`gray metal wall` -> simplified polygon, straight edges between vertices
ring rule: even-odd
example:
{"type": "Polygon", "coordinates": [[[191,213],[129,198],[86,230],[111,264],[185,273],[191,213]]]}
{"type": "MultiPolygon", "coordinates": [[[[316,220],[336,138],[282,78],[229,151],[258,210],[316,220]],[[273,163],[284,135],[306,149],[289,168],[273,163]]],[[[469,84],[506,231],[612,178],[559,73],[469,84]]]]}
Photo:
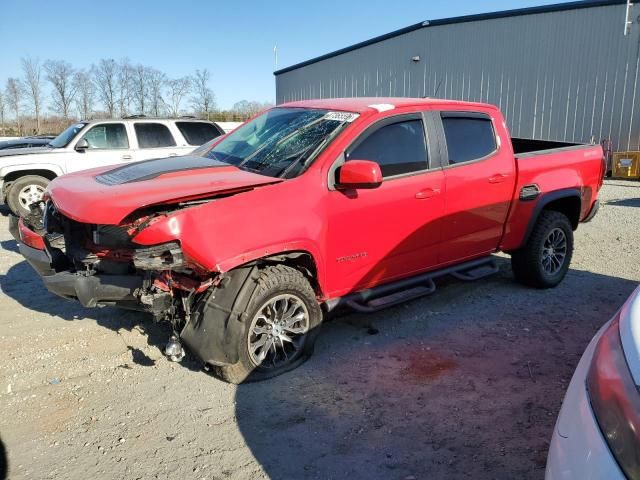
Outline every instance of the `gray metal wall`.
{"type": "MultiPolygon", "coordinates": [[[[574,10],[543,13],[423,28],[275,76],[277,103],[313,98],[376,96],[434,97],[493,103],[501,107],[513,136],[581,142],[588,142],[593,134],[597,141],[610,137],[614,150],[640,150],[640,93],[638,89],[640,58],[640,26],[634,22],[630,35],[623,36],[625,5],[613,5],[574,10]],[[410,60],[416,54],[422,58],[418,64],[410,60]]],[[[633,19],[640,15],[640,6],[634,6],[633,19]]]]}

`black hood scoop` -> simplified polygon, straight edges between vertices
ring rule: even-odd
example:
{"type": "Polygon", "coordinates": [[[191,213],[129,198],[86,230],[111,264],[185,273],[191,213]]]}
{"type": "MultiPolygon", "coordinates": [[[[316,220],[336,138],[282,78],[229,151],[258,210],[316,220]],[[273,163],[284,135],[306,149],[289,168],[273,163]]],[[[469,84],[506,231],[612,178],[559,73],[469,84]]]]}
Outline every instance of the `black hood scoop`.
{"type": "Polygon", "coordinates": [[[152,179],[164,174],[181,171],[217,167],[230,166],[227,164],[210,158],[195,156],[182,156],[178,157],[173,157],[154,159],[127,164],[113,169],[96,176],[95,178],[97,182],[110,186],[148,180],[152,179]]]}

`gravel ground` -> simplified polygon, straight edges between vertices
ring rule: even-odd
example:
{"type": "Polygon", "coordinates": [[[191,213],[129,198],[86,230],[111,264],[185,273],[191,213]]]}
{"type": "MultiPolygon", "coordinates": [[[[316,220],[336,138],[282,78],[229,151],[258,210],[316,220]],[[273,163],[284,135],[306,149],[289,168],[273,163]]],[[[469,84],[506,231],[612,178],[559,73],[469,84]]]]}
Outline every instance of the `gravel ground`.
{"type": "Polygon", "coordinates": [[[107,308],[87,309],[49,294],[18,252],[6,229],[7,215],[0,217],[0,353],[0,433],[7,449],[12,479],[161,478],[252,479],[256,478],[477,479],[541,479],[553,426],[566,388],[578,359],[593,334],[615,312],[639,282],[640,183],[608,181],[600,196],[604,204],[593,222],[578,229],[573,265],[565,281],[555,290],[537,291],[514,284],[507,258],[499,257],[501,273],[473,284],[446,280],[432,296],[372,315],[348,314],[325,324],[313,358],[295,371],[264,383],[236,387],[221,382],[201,370],[191,358],[178,365],[165,360],[160,351],[170,332],[144,315],[107,308]]]}

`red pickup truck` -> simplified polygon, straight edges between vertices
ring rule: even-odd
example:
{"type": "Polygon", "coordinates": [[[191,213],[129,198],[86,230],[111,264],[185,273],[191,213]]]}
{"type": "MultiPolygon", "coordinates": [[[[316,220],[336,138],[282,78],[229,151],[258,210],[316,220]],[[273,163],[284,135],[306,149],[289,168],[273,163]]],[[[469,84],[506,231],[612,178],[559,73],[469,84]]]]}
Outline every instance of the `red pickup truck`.
{"type": "Polygon", "coordinates": [[[447,274],[471,281],[496,271],[490,255],[501,250],[511,254],[515,279],[537,288],[554,287],[564,278],[571,260],[574,229],[595,215],[605,168],[601,146],[510,138],[500,110],[491,105],[430,99],[361,98],[304,101],[286,104],[266,111],[215,143],[204,155],[159,159],[68,174],[52,181],[42,203],[32,207],[43,211],[42,222],[27,219],[14,222],[22,254],[41,275],[49,291],[79,301],[85,306],[112,305],[146,311],[171,322],[175,331],[166,353],[180,357],[182,350],[178,337],[222,378],[233,383],[261,379],[292,369],[309,356],[325,313],[341,305],[368,312],[431,293],[435,288],[434,279],[447,274]]]}

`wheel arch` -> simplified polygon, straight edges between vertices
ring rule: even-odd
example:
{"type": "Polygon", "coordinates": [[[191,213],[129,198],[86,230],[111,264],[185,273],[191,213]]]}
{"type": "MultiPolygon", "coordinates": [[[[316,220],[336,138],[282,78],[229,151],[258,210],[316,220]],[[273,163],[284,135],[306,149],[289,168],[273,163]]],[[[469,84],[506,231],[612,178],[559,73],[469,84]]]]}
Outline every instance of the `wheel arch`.
{"type": "Polygon", "coordinates": [[[307,251],[288,251],[267,256],[247,262],[221,274],[221,281],[205,293],[202,299],[198,301],[192,317],[180,332],[180,336],[185,343],[203,362],[215,366],[233,365],[240,360],[239,340],[243,334],[242,324],[248,320],[246,309],[259,283],[261,271],[272,265],[282,264],[297,269],[309,280],[317,296],[317,279],[313,278],[315,263],[313,256],[307,251]]]}
{"type": "Polygon", "coordinates": [[[291,251],[266,257],[260,260],[269,263],[281,263],[292,267],[302,272],[305,276],[309,280],[317,295],[322,296],[322,291],[318,277],[318,267],[312,254],[305,251],[291,251]]]}
{"type": "Polygon", "coordinates": [[[529,221],[525,235],[522,244],[526,244],[542,212],[546,210],[556,211],[567,216],[575,232],[579,224],[582,207],[581,195],[579,189],[572,189],[556,190],[543,195],[538,201],[529,221]]]}
{"type": "Polygon", "coordinates": [[[60,175],[53,170],[45,169],[29,169],[27,170],[15,170],[10,172],[5,175],[4,180],[6,182],[12,182],[22,177],[32,175],[39,176],[52,180],[60,175]]]}
{"type": "Polygon", "coordinates": [[[322,258],[319,252],[311,242],[295,242],[295,245],[289,244],[286,249],[276,246],[249,253],[218,263],[217,266],[219,271],[226,272],[248,265],[273,264],[280,263],[291,266],[301,271],[310,282],[320,301],[324,300],[325,286],[325,273],[323,267],[322,258]]]}
{"type": "Polygon", "coordinates": [[[11,170],[4,174],[3,179],[2,190],[0,193],[3,201],[5,201],[11,185],[17,180],[22,177],[31,175],[44,177],[51,181],[52,180],[61,174],[51,169],[45,168],[32,168],[24,170],[19,169],[11,170]]]}

